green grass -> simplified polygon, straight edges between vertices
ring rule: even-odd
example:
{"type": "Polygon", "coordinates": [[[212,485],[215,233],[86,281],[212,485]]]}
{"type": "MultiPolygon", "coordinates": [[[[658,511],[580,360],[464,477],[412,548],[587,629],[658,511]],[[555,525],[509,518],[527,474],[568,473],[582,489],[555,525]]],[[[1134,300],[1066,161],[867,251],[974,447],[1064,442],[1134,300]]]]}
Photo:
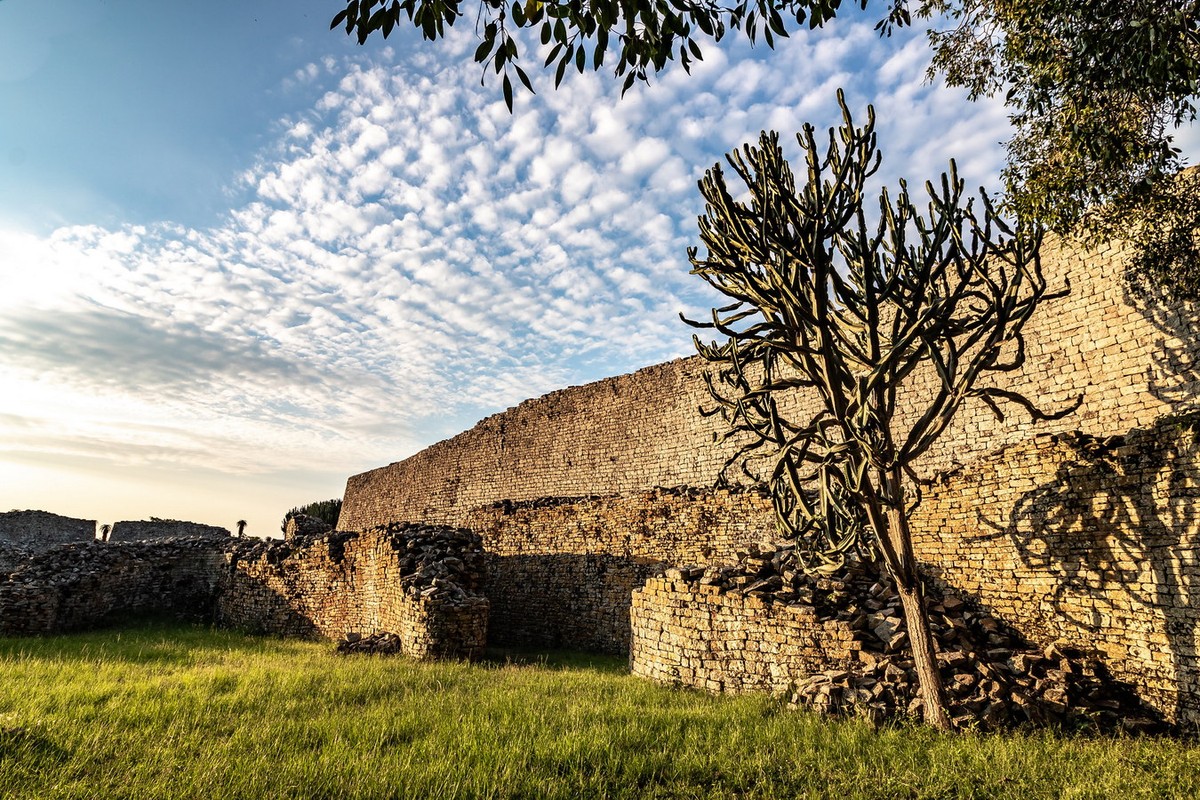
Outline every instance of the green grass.
{"type": "Polygon", "coordinates": [[[251,637],[201,627],[142,625],[111,631],[60,637],[0,640],[0,798],[60,798],[610,797],[1049,798],[1189,798],[1200,796],[1200,746],[1175,740],[1067,738],[1052,735],[944,736],[916,727],[872,729],[857,722],[832,722],[786,709],[768,697],[719,697],[663,687],[627,675],[622,659],[560,654],[480,664],[419,664],[402,658],[337,657],[328,644],[251,637]]]}

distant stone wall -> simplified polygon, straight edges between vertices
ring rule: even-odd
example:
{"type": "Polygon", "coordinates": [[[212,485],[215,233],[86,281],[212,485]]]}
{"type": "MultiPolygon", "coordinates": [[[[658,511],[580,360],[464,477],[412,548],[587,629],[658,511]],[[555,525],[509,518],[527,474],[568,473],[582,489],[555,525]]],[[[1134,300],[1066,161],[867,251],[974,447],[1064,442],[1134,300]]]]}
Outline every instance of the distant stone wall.
{"type": "Polygon", "coordinates": [[[73,518],[38,510],[14,510],[0,513],[0,548],[7,547],[29,555],[42,552],[62,544],[92,541],[96,538],[96,521],[73,518]]]}
{"type": "Polygon", "coordinates": [[[420,658],[479,658],[486,643],[488,601],[479,593],[484,565],[478,537],[469,531],[423,526],[392,525],[355,533],[333,533],[291,543],[269,542],[231,547],[224,585],[217,602],[218,618],[223,624],[274,634],[339,638],[351,634],[395,633],[401,640],[403,653],[420,658]]]}
{"type": "Polygon", "coordinates": [[[224,560],[220,546],[208,538],[113,544],[95,541],[64,545],[25,560],[0,586],[0,635],[44,634],[89,629],[126,615],[165,614],[187,619],[209,620],[224,560]]]}
{"type": "Polygon", "coordinates": [[[228,539],[231,535],[229,530],[221,527],[186,521],[170,520],[146,520],[144,521],[120,521],[113,523],[108,539],[109,542],[128,542],[187,537],[204,537],[220,539],[228,539]]]}
{"type": "MultiPolygon", "coordinates": [[[[464,524],[470,509],[505,499],[526,500],[539,497],[625,494],[658,486],[712,486],[733,444],[713,447],[713,435],[723,430],[720,417],[701,417],[696,409],[710,404],[702,378],[706,366],[695,357],[649,367],[634,373],[551,393],[488,418],[471,429],[394,464],[354,476],[348,479],[339,528],[354,530],[395,520],[464,524]]],[[[1071,283],[1071,295],[1041,308],[1027,327],[1025,368],[994,377],[996,386],[1024,392],[1049,409],[1063,408],[1081,393],[1084,401],[1075,415],[1036,427],[1018,407],[1001,422],[981,402],[966,406],[919,466],[927,476],[1042,432],[1082,431],[1097,436],[1121,434],[1133,427],[1150,425],[1161,415],[1197,407],[1200,386],[1200,318],[1195,307],[1133,301],[1126,296],[1120,278],[1123,253],[1113,244],[1091,253],[1075,246],[1051,242],[1044,249],[1045,273],[1052,289],[1071,283]]],[[[909,396],[920,400],[930,389],[917,379],[909,396]]],[[[813,408],[813,397],[795,397],[796,408],[813,408]]],[[[901,403],[915,413],[917,402],[901,403]]]]}
{"type": "Polygon", "coordinates": [[[769,500],[756,493],[684,489],[634,492],[628,495],[505,503],[469,511],[464,522],[481,536],[487,555],[487,594],[490,604],[490,637],[492,644],[564,647],[612,653],[628,653],[630,634],[629,609],[633,590],[667,566],[680,563],[718,563],[735,560],[752,543],[773,539],[773,517],[769,500]]]}

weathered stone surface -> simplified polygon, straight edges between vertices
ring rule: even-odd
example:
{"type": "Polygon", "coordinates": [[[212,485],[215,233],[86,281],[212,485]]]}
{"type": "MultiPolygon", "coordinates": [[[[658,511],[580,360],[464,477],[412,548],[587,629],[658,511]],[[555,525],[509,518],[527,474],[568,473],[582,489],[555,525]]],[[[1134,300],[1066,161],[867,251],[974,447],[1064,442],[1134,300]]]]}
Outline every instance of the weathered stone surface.
{"type": "Polygon", "coordinates": [[[303,514],[297,514],[288,518],[284,530],[284,540],[290,543],[302,539],[308,539],[324,535],[333,530],[333,526],[321,519],[303,514]]]}
{"type": "Polygon", "coordinates": [[[481,535],[488,561],[486,593],[491,604],[490,637],[492,644],[561,647],[625,654],[629,647],[629,608],[633,591],[668,565],[688,562],[713,563],[733,559],[746,542],[761,539],[773,525],[769,501],[757,493],[675,487],[608,497],[544,498],[518,502],[504,501],[467,512],[466,523],[481,535]]]}
{"type": "MultiPolygon", "coordinates": [[[[842,579],[812,578],[795,571],[794,552],[782,550],[772,554],[746,556],[738,565],[704,570],[671,570],[634,594],[630,667],[635,674],[714,691],[764,690],[787,694],[792,702],[829,713],[861,715],[876,721],[919,712],[920,698],[898,596],[888,582],[869,569],[855,568],[842,579]],[[752,594],[744,588],[768,582],[773,588],[752,594]]],[[[1086,726],[1101,730],[1151,731],[1165,728],[1162,716],[1139,702],[1131,687],[1112,678],[1099,654],[1057,645],[1042,647],[1027,642],[990,615],[972,609],[955,597],[929,596],[930,617],[951,716],[960,727],[991,729],[1028,723],[1086,726]]]]}
{"type": "MultiPolygon", "coordinates": [[[[637,372],[547,394],[485,419],[473,428],[396,463],[348,478],[339,525],[350,530],[401,519],[464,525],[468,511],[507,498],[515,502],[536,498],[623,494],[671,485],[711,486],[738,440],[714,445],[714,434],[724,433],[720,416],[702,417],[696,409],[712,405],[703,380],[705,365],[696,357],[651,366],[637,372]]],[[[989,376],[999,388],[1023,392],[1049,408],[1062,408],[1082,393],[1084,399],[1076,414],[1036,425],[1016,407],[1002,421],[983,403],[967,404],[917,467],[926,477],[1028,438],[1032,433],[1080,431],[1102,438],[1152,424],[1158,417],[1200,405],[1200,340],[1195,336],[1200,316],[1195,306],[1130,301],[1121,280],[1123,252],[1115,243],[1090,251],[1069,242],[1048,241],[1041,259],[1051,289],[1071,284],[1071,295],[1038,311],[1025,329],[1027,361],[1021,370],[989,376]]],[[[932,387],[932,374],[918,378],[900,402],[902,418],[916,413],[932,387]]],[[[800,419],[816,407],[815,397],[797,396],[793,402],[800,419]]]]}
{"type": "Polygon", "coordinates": [[[91,628],[126,614],[166,614],[187,619],[210,620],[224,562],[221,543],[206,537],[127,543],[88,542],[62,545],[24,560],[0,585],[0,632],[5,635],[53,633],[91,628]]]}
{"type": "Polygon", "coordinates": [[[290,542],[237,542],[229,549],[226,582],[217,600],[218,619],[225,624],[283,635],[318,635],[333,638],[391,633],[400,639],[402,653],[420,658],[479,658],[487,642],[488,600],[481,595],[485,564],[479,537],[468,530],[396,523],[356,533],[335,532],[290,542]]]}
{"type": "Polygon", "coordinates": [[[113,523],[108,539],[109,542],[127,542],[186,537],[193,538],[202,537],[218,539],[225,539],[231,536],[230,530],[221,527],[187,521],[154,519],[139,521],[120,521],[113,523]]]}
{"type": "Polygon", "coordinates": [[[1169,417],[1125,435],[1099,438],[1077,433],[1039,435],[943,476],[928,490],[912,521],[917,554],[932,574],[1042,645],[1057,641],[1079,650],[1100,652],[1114,675],[1137,686],[1140,695],[1169,718],[1193,726],[1200,726],[1200,564],[1194,556],[1200,547],[1200,449],[1197,433],[1200,417],[1169,417]]]}
{"type": "MultiPolygon", "coordinates": [[[[1002,421],[984,404],[967,404],[916,468],[927,479],[961,468],[938,480],[914,520],[918,552],[944,583],[960,587],[1035,643],[1063,640],[1075,647],[1099,649],[1116,676],[1137,681],[1143,696],[1169,717],[1200,726],[1200,602],[1200,568],[1194,559],[1200,522],[1194,451],[1181,445],[1142,446],[1168,433],[1155,420],[1200,406],[1200,308],[1129,299],[1121,282],[1122,247],[1113,243],[1090,251],[1070,242],[1050,241],[1041,257],[1050,288],[1072,284],[1069,297],[1039,311],[1026,328],[1026,362],[1020,370],[988,377],[999,388],[1023,393],[1047,409],[1061,409],[1083,394],[1076,414],[1036,426],[1016,407],[1002,421]]],[[[476,510],[508,497],[512,517],[537,511],[569,521],[571,511],[606,497],[628,498],[657,485],[710,486],[738,441],[712,446],[722,421],[695,413],[710,404],[703,382],[704,365],[693,357],[526,401],[406,460],[348,479],[342,521],[356,527],[399,518],[477,526],[476,510]],[[522,507],[523,502],[552,496],[582,498],[564,506],[522,507]]],[[[519,630],[544,639],[564,624],[542,615],[535,602],[520,599],[520,573],[564,587],[553,596],[566,597],[567,558],[559,570],[547,570],[547,562],[517,562],[508,607],[526,609],[494,630],[519,630]]],[[[901,426],[933,383],[922,373],[899,399],[901,426]]],[[[624,558],[619,550],[569,551],[593,560],[585,568],[607,575],[604,557],[624,558]]],[[[799,415],[814,408],[813,398],[799,395],[788,402],[799,415]]],[[[751,598],[774,587],[749,580],[739,588],[751,598]]],[[[640,522],[621,518],[612,530],[639,531],[640,522]]],[[[720,563],[708,556],[664,563],[720,563]]],[[[611,632],[603,634],[615,649],[622,640],[611,632]]],[[[595,608],[611,608],[616,601],[608,597],[595,608]]]]}
{"type": "Polygon", "coordinates": [[[0,513],[0,576],[4,576],[27,558],[64,544],[93,541],[96,537],[96,521],[73,518],[38,510],[15,510],[0,513]]]}

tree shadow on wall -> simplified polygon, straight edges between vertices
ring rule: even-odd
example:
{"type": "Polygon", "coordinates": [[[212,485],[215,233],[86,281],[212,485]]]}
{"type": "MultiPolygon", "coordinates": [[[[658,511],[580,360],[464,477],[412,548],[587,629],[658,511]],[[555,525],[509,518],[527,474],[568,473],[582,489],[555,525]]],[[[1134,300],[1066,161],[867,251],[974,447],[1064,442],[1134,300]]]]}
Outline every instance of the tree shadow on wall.
{"type": "Polygon", "coordinates": [[[979,522],[995,531],[981,540],[1007,538],[1014,546],[1025,568],[1055,576],[1055,588],[1049,600],[1055,612],[1080,632],[1080,638],[1102,633],[1116,621],[1133,621],[1122,635],[1148,645],[1151,660],[1164,645],[1177,691],[1169,711],[1177,721],[1189,716],[1200,723],[1200,665],[1195,648],[1200,625],[1200,564],[1196,555],[1200,520],[1200,482],[1195,459],[1200,413],[1185,417],[1164,417],[1152,428],[1102,440],[1076,432],[1071,443],[1076,456],[1060,465],[1052,479],[1019,497],[1006,520],[990,521],[979,514],[979,522]],[[1165,645],[1154,641],[1156,631],[1165,637],[1165,645]],[[1150,622],[1139,631],[1138,618],[1150,622]]]}
{"type": "Polygon", "coordinates": [[[1150,361],[1145,368],[1145,377],[1150,394],[1161,402],[1170,405],[1173,411],[1180,412],[1196,407],[1200,399],[1200,349],[1196,333],[1200,328],[1200,304],[1172,302],[1160,288],[1148,288],[1144,294],[1133,293],[1124,283],[1124,303],[1133,308],[1159,332],[1150,361]]]}

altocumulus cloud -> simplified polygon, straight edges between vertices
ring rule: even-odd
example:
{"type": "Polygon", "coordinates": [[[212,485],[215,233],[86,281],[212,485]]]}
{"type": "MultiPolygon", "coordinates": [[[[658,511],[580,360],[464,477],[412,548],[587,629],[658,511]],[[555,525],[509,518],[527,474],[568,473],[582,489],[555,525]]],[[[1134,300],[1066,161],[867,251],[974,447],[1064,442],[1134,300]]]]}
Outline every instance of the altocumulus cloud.
{"type": "Polygon", "coordinates": [[[469,62],[471,35],[455,31],[448,48],[389,51],[305,65],[291,81],[319,98],[312,107],[280,122],[280,136],[240,179],[244,201],[213,229],[193,230],[169,223],[120,230],[68,226],[47,237],[0,234],[0,266],[8,292],[0,301],[0,367],[11,390],[0,404],[0,427],[14,440],[82,455],[121,452],[138,461],[257,471],[283,469],[322,444],[333,469],[387,461],[464,427],[479,416],[548,390],[688,353],[690,336],[677,314],[703,315],[713,300],[687,272],[686,253],[702,205],[695,185],[703,170],[766,127],[792,133],[805,122],[835,123],[834,89],[844,85],[853,106],[877,105],[888,176],[934,177],[955,154],[969,182],[993,180],[1007,123],[997,105],[967,105],[960,95],[921,84],[927,56],[920,38],[880,42],[868,25],[838,25],[823,34],[798,36],[771,53],[741,44],[710,50],[689,76],[678,69],[620,99],[618,83],[603,75],[574,76],[557,92],[541,74],[510,117],[493,85],[480,89],[478,68],[469,62]],[[72,419],[67,435],[50,410],[72,419]]]}

